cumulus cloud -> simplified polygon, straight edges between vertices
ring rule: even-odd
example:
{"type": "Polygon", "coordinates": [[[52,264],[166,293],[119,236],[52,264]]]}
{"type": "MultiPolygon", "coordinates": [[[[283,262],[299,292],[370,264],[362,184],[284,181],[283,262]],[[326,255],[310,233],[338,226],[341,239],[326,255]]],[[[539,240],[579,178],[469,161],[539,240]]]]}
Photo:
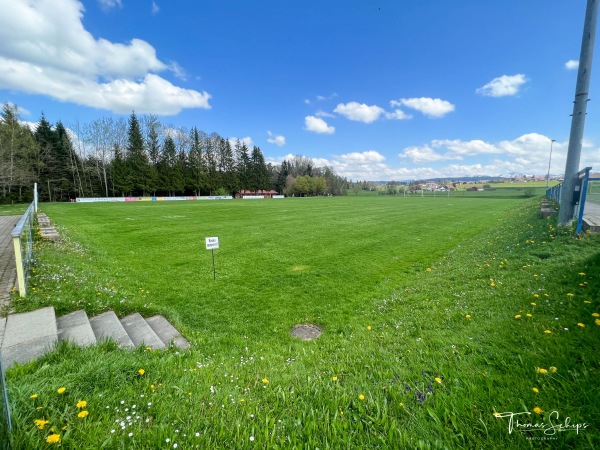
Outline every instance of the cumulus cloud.
{"type": "Polygon", "coordinates": [[[335,130],[335,127],[329,125],[322,119],[318,117],[312,116],[305,116],[305,130],[313,132],[320,134],[334,134],[335,130]]]}
{"type": "Polygon", "coordinates": [[[228,141],[233,149],[239,140],[240,144],[245,144],[247,148],[252,149],[254,145],[253,139],[250,136],[242,138],[232,137],[228,138],[228,141]]]}
{"type": "Polygon", "coordinates": [[[408,114],[402,110],[401,109],[397,109],[392,112],[386,112],[385,117],[389,119],[406,120],[411,119],[412,115],[408,114]]]}
{"type": "MultiPolygon", "coordinates": [[[[469,176],[499,176],[529,174],[545,175],[547,171],[550,146],[550,138],[536,133],[529,133],[513,139],[492,143],[481,140],[464,141],[458,140],[436,140],[420,147],[407,147],[400,155],[400,160],[390,162],[378,151],[351,152],[326,158],[310,158],[316,167],[331,166],[339,175],[354,180],[385,181],[390,180],[409,180],[444,177],[457,178],[469,176]]],[[[560,174],[565,166],[568,142],[554,142],[551,173],[560,174]]],[[[586,151],[582,156],[582,166],[600,166],[600,149],[589,142],[585,142],[586,151]]],[[[267,162],[278,163],[292,156],[278,158],[267,158],[267,162]]]]}
{"type": "Polygon", "coordinates": [[[336,116],[332,114],[321,110],[318,110],[314,115],[318,117],[327,117],[331,118],[336,116]]]}
{"type": "Polygon", "coordinates": [[[122,0],[98,0],[98,2],[103,10],[107,11],[114,8],[121,8],[123,7],[122,2],[122,0]]]}
{"type": "MultiPolygon", "coordinates": [[[[478,173],[477,175],[493,175],[497,176],[508,171],[521,173],[536,174],[544,174],[547,170],[551,140],[547,137],[537,133],[528,133],[511,140],[506,140],[495,143],[491,143],[480,140],[465,141],[459,140],[433,140],[428,144],[418,147],[408,147],[399,154],[400,159],[408,159],[414,164],[420,165],[452,160],[460,161],[467,160],[488,160],[490,156],[498,155],[493,159],[494,163],[485,166],[487,171],[478,173]]],[[[561,143],[555,142],[553,148],[553,167],[559,168],[563,167],[566,155],[567,143],[561,143]]]]}
{"type": "Polygon", "coordinates": [[[526,83],[526,78],[524,74],[517,74],[511,76],[507,75],[503,75],[494,79],[482,87],[477,89],[476,92],[481,95],[493,97],[512,96],[517,94],[522,85],[526,83]]]}
{"type": "Polygon", "coordinates": [[[574,70],[578,69],[579,65],[579,61],[577,60],[570,60],[565,63],[565,68],[568,70],[574,70]]]}
{"type": "Polygon", "coordinates": [[[371,123],[379,119],[379,117],[385,113],[384,109],[375,105],[369,106],[365,104],[360,104],[357,102],[350,102],[345,104],[342,103],[338,104],[334,111],[350,120],[363,122],[366,123],[371,123]]]}
{"type": "Polygon", "coordinates": [[[429,117],[436,118],[440,118],[455,110],[455,105],[445,100],[434,98],[422,97],[420,98],[403,98],[398,101],[394,100],[390,102],[391,107],[404,106],[416,110],[429,117]]]}
{"type": "MultiPolygon", "coordinates": [[[[155,49],[145,41],[135,38],[126,43],[114,43],[102,38],[95,39],[84,27],[82,22],[84,10],[82,3],[75,0],[62,0],[27,2],[0,0],[0,7],[4,13],[0,17],[0,66],[4,68],[0,73],[0,87],[28,93],[46,95],[58,100],[112,111],[118,113],[138,112],[165,115],[177,114],[184,108],[209,108],[210,94],[176,86],[155,73],[169,70],[180,76],[183,70],[175,63],[166,64],[157,58],[155,49]]],[[[107,7],[121,6],[120,1],[105,1],[101,4],[107,7]]]]}
{"type": "Polygon", "coordinates": [[[285,137],[281,135],[275,135],[270,131],[268,131],[269,138],[267,140],[268,142],[280,147],[284,146],[286,142],[285,141],[285,137]]]}

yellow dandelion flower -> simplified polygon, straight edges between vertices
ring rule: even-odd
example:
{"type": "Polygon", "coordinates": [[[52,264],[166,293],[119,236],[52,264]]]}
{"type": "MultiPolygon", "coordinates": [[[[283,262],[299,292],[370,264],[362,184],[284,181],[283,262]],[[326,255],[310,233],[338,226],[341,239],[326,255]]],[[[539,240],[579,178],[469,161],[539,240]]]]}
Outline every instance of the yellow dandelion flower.
{"type": "Polygon", "coordinates": [[[49,444],[56,444],[60,442],[61,440],[61,439],[60,435],[56,434],[52,434],[47,437],[46,442],[49,444]]]}
{"type": "Polygon", "coordinates": [[[516,319],[520,319],[522,316],[519,314],[518,314],[513,317],[516,319]]]}
{"type": "Polygon", "coordinates": [[[32,399],[34,399],[38,398],[38,394],[33,394],[29,397],[32,399]]]}
{"type": "Polygon", "coordinates": [[[540,414],[544,411],[541,408],[536,406],[533,410],[536,414],[540,414]]]}
{"type": "Polygon", "coordinates": [[[39,419],[34,420],[34,422],[35,425],[38,429],[43,430],[45,427],[49,422],[50,421],[39,419]]]}
{"type": "Polygon", "coordinates": [[[64,387],[59,387],[61,388],[57,389],[57,393],[59,394],[63,394],[66,390],[66,388],[64,387]]]}
{"type": "Polygon", "coordinates": [[[471,316],[470,314],[466,314],[465,316],[468,320],[469,318],[470,320],[471,316]]]}
{"type": "Polygon", "coordinates": [[[532,314],[529,313],[525,315],[528,317],[532,317],[532,314]]]}
{"type": "Polygon", "coordinates": [[[360,394],[359,397],[360,400],[363,401],[365,400],[365,396],[362,394],[360,394]]]}
{"type": "Polygon", "coordinates": [[[548,372],[548,370],[543,368],[536,368],[536,373],[543,374],[547,374],[548,372]]]}
{"type": "Polygon", "coordinates": [[[536,298],[539,298],[539,294],[537,293],[536,293],[532,295],[536,298]]]}
{"type": "Polygon", "coordinates": [[[532,389],[534,393],[539,393],[539,389],[535,387],[532,389]]]}
{"type": "Polygon", "coordinates": [[[569,297],[573,297],[575,295],[572,293],[567,293],[566,295],[569,297]]]}
{"type": "Polygon", "coordinates": [[[551,332],[553,331],[546,329],[548,330],[544,330],[544,333],[549,334],[553,333],[551,332]]]}
{"type": "Polygon", "coordinates": [[[85,408],[87,404],[87,402],[83,400],[80,400],[76,405],[77,408],[80,409],[85,408]]]}
{"type": "Polygon", "coordinates": [[[270,382],[269,381],[267,378],[263,378],[262,381],[265,385],[266,384],[270,382]]]}
{"type": "Polygon", "coordinates": [[[432,268],[428,268],[427,267],[426,272],[432,272],[432,268]]]}
{"type": "Polygon", "coordinates": [[[600,326],[600,319],[595,319],[595,324],[599,326],[600,326]]]}
{"type": "Polygon", "coordinates": [[[495,287],[496,285],[493,281],[490,285],[491,287],[495,287]]]}
{"type": "Polygon", "coordinates": [[[593,315],[591,316],[596,317],[600,317],[600,314],[596,312],[595,312],[591,314],[593,315]]]}
{"type": "Polygon", "coordinates": [[[369,326],[367,326],[367,330],[370,330],[368,331],[372,330],[372,328],[369,324],[369,326]]]}
{"type": "Polygon", "coordinates": [[[535,302],[531,302],[532,307],[533,306],[536,306],[536,303],[535,302]]]}
{"type": "Polygon", "coordinates": [[[143,368],[138,370],[138,374],[142,376],[145,374],[145,370],[143,368]]]}
{"type": "Polygon", "coordinates": [[[86,410],[82,410],[82,411],[78,413],[78,418],[80,418],[82,419],[88,416],[89,412],[86,410]]]}
{"type": "Polygon", "coordinates": [[[581,276],[585,276],[586,274],[584,272],[580,272],[579,275],[581,276]]]}
{"type": "Polygon", "coordinates": [[[593,302],[589,301],[585,300],[587,301],[584,301],[584,304],[590,304],[593,302]]]}
{"type": "Polygon", "coordinates": [[[550,366],[549,368],[550,372],[554,373],[557,372],[557,368],[554,366],[550,366]]]}
{"type": "Polygon", "coordinates": [[[442,379],[440,377],[436,377],[434,380],[438,383],[442,384],[440,383],[442,383],[442,379]]]}
{"type": "Polygon", "coordinates": [[[585,327],[585,324],[582,323],[578,323],[577,325],[582,328],[585,327]]]}
{"type": "Polygon", "coordinates": [[[338,380],[338,377],[337,376],[333,376],[332,378],[332,382],[333,380],[334,382],[338,380]]]}

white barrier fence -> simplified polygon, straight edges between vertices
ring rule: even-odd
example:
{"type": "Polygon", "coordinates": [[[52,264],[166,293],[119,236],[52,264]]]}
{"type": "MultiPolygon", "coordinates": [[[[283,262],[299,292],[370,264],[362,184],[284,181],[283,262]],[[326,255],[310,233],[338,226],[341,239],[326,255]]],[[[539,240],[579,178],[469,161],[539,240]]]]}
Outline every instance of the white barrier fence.
{"type": "Polygon", "coordinates": [[[173,197],[109,197],[87,198],[76,198],[77,203],[111,202],[142,202],[146,201],[150,202],[155,201],[171,201],[194,200],[230,200],[234,198],[231,196],[175,196],[173,197]]]}

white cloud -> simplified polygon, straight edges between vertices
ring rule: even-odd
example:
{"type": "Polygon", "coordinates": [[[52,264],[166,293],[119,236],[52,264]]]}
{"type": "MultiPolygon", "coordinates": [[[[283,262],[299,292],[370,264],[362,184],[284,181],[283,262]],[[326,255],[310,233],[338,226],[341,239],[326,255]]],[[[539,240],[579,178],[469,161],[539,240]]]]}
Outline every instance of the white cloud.
{"type": "Polygon", "coordinates": [[[373,150],[360,153],[358,152],[353,152],[346,154],[341,155],[339,158],[347,163],[358,163],[362,164],[367,163],[377,163],[385,161],[385,157],[378,152],[373,150]]]}
{"type": "MultiPolygon", "coordinates": [[[[421,147],[408,147],[400,156],[399,164],[391,163],[379,151],[352,152],[327,158],[310,158],[316,167],[330,166],[340,175],[353,180],[385,181],[390,180],[413,180],[442,177],[459,178],[470,176],[505,176],[531,174],[544,176],[548,169],[550,146],[550,138],[537,133],[528,133],[514,139],[492,143],[481,140],[464,141],[458,140],[437,140],[421,147]],[[414,157],[418,162],[410,164],[410,157],[414,157]]],[[[568,142],[554,142],[552,157],[551,174],[560,174],[564,171],[568,142]]],[[[587,140],[582,153],[581,166],[600,167],[600,148],[587,140]]],[[[266,158],[268,162],[278,164],[294,155],[288,155],[280,158],[266,158]]]]}
{"type": "Polygon", "coordinates": [[[315,116],[320,117],[325,117],[332,118],[336,116],[332,114],[321,110],[320,110],[315,113],[315,116]]]}
{"type": "Polygon", "coordinates": [[[334,134],[336,128],[328,125],[323,119],[313,116],[305,116],[305,130],[313,132],[320,134],[334,134]]]}
{"type": "Polygon", "coordinates": [[[389,119],[406,120],[411,119],[413,116],[407,113],[400,109],[397,109],[390,113],[386,112],[385,117],[389,119]]]}
{"type": "Polygon", "coordinates": [[[270,131],[268,131],[269,138],[267,140],[268,142],[278,146],[281,147],[285,145],[286,144],[285,139],[285,137],[281,135],[275,135],[270,131]]]}
{"type": "Polygon", "coordinates": [[[227,140],[229,141],[232,148],[236,147],[235,146],[238,141],[242,144],[246,144],[247,148],[252,149],[254,145],[253,139],[250,137],[239,138],[235,137],[231,137],[227,140]]]}
{"type": "Polygon", "coordinates": [[[98,0],[98,4],[99,3],[101,8],[106,11],[115,8],[121,8],[123,7],[122,2],[122,0],[98,0]]]}
{"type": "Polygon", "coordinates": [[[578,69],[579,65],[579,61],[577,60],[570,60],[565,63],[565,68],[569,70],[574,70],[578,69]]]}
{"type": "Polygon", "coordinates": [[[504,75],[494,78],[493,80],[482,87],[477,89],[476,92],[481,95],[494,97],[511,96],[518,94],[520,87],[527,82],[524,74],[517,74],[512,76],[504,75]]]}
{"type": "MultiPolygon", "coordinates": [[[[468,160],[487,161],[490,155],[502,155],[502,159],[495,159],[493,165],[487,165],[487,172],[482,172],[478,175],[499,175],[508,171],[533,174],[546,174],[549,158],[550,138],[537,133],[527,133],[513,140],[507,140],[496,143],[491,143],[480,140],[465,141],[457,140],[434,140],[429,144],[419,147],[408,147],[399,154],[400,158],[410,159],[412,163],[420,165],[447,160],[468,160]]],[[[567,144],[554,142],[553,147],[553,166],[556,172],[560,172],[564,166],[567,144]]]]}
{"type": "Polygon", "coordinates": [[[392,100],[389,104],[393,107],[400,106],[404,106],[418,111],[429,117],[440,118],[455,110],[455,105],[445,100],[434,98],[420,97],[422,98],[403,98],[398,101],[392,100]]]}
{"type": "MultiPolygon", "coordinates": [[[[75,0],[62,0],[27,2],[0,0],[0,57],[0,87],[30,93],[45,95],[58,100],[123,113],[132,111],[165,115],[176,114],[185,108],[210,108],[208,93],[178,87],[154,73],[171,69],[177,76],[182,74],[181,68],[175,63],[165,64],[157,58],[155,49],[145,41],[133,38],[129,43],[114,43],[102,38],[95,39],[84,27],[82,22],[84,10],[82,3],[75,0]]],[[[102,4],[113,7],[121,6],[120,2],[110,1],[102,4]]]]}
{"type": "Polygon", "coordinates": [[[369,106],[365,104],[360,104],[357,102],[350,102],[345,104],[342,103],[338,104],[334,111],[350,120],[363,122],[366,123],[371,123],[379,119],[380,116],[385,113],[384,109],[375,105],[369,106]]]}
{"type": "Polygon", "coordinates": [[[417,146],[407,147],[399,156],[402,158],[407,158],[411,160],[414,164],[420,164],[438,161],[453,159],[461,159],[460,157],[454,156],[444,155],[437,152],[427,145],[422,146],[417,146]]]}
{"type": "Polygon", "coordinates": [[[13,102],[7,101],[9,102],[5,102],[12,108],[16,108],[16,112],[21,116],[23,115],[27,116],[31,115],[31,112],[25,108],[15,104],[13,102]]]}
{"type": "Polygon", "coordinates": [[[152,1],[151,10],[152,14],[157,14],[160,10],[160,8],[158,4],[154,1],[152,1]]]}

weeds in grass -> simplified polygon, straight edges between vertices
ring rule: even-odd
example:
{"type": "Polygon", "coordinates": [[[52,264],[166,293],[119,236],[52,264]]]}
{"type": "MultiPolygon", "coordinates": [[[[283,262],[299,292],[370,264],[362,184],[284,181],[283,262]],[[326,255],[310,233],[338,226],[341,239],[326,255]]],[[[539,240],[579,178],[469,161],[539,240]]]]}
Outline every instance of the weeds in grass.
{"type": "MultiPolygon", "coordinates": [[[[430,259],[425,254],[406,265],[392,264],[397,233],[380,232],[385,244],[378,253],[367,253],[347,271],[336,272],[339,296],[351,304],[328,311],[319,304],[332,305],[336,301],[309,287],[325,276],[324,258],[292,262],[281,254],[281,268],[305,265],[309,269],[286,272],[295,279],[286,295],[269,298],[275,288],[238,285],[236,295],[207,281],[200,301],[209,303],[219,321],[211,326],[164,293],[166,289],[145,279],[128,287],[129,275],[122,276],[101,264],[93,272],[83,263],[72,278],[62,273],[64,263],[75,267],[73,260],[111,261],[111,247],[82,242],[83,253],[54,259],[51,246],[43,250],[45,268],[38,267],[35,304],[53,303],[54,296],[65,311],[83,306],[95,311],[121,304],[123,298],[136,307],[146,304],[181,320],[194,347],[187,351],[119,350],[109,343],[85,349],[64,345],[38,361],[7,371],[16,432],[12,436],[14,448],[46,448],[51,437],[63,448],[531,448],[541,437],[553,448],[595,448],[600,447],[598,394],[600,323],[600,237],[587,235],[575,240],[570,231],[555,227],[552,221],[539,219],[536,202],[530,201],[507,209],[508,204],[499,209],[492,225],[464,232],[468,239],[457,239],[430,259]],[[289,325],[299,319],[315,320],[326,332],[316,341],[300,341],[288,336],[289,325]],[[368,277],[354,275],[354,269],[375,263],[368,277]],[[234,304],[230,307],[212,297],[219,290],[234,304]],[[81,292],[81,304],[71,304],[75,292],[81,292]],[[296,289],[309,291],[307,296],[294,296],[296,289]],[[54,274],[60,274],[60,284],[51,283],[54,274]],[[301,277],[312,277],[307,285],[301,277]],[[295,305],[300,297],[306,305],[295,305]]],[[[400,199],[344,199],[340,205],[373,203],[378,210],[365,212],[374,221],[403,204],[400,199]]],[[[223,205],[213,212],[226,222],[234,211],[223,205]]],[[[250,227],[249,216],[264,213],[259,204],[243,219],[250,227]]],[[[163,215],[189,215],[176,208],[163,215]]],[[[354,237],[373,231],[368,227],[355,231],[354,237]]],[[[319,235],[324,242],[336,242],[330,234],[319,235]]],[[[314,218],[328,217],[326,210],[318,210],[314,218]]],[[[277,273],[268,275],[283,283],[277,273]]]]}

